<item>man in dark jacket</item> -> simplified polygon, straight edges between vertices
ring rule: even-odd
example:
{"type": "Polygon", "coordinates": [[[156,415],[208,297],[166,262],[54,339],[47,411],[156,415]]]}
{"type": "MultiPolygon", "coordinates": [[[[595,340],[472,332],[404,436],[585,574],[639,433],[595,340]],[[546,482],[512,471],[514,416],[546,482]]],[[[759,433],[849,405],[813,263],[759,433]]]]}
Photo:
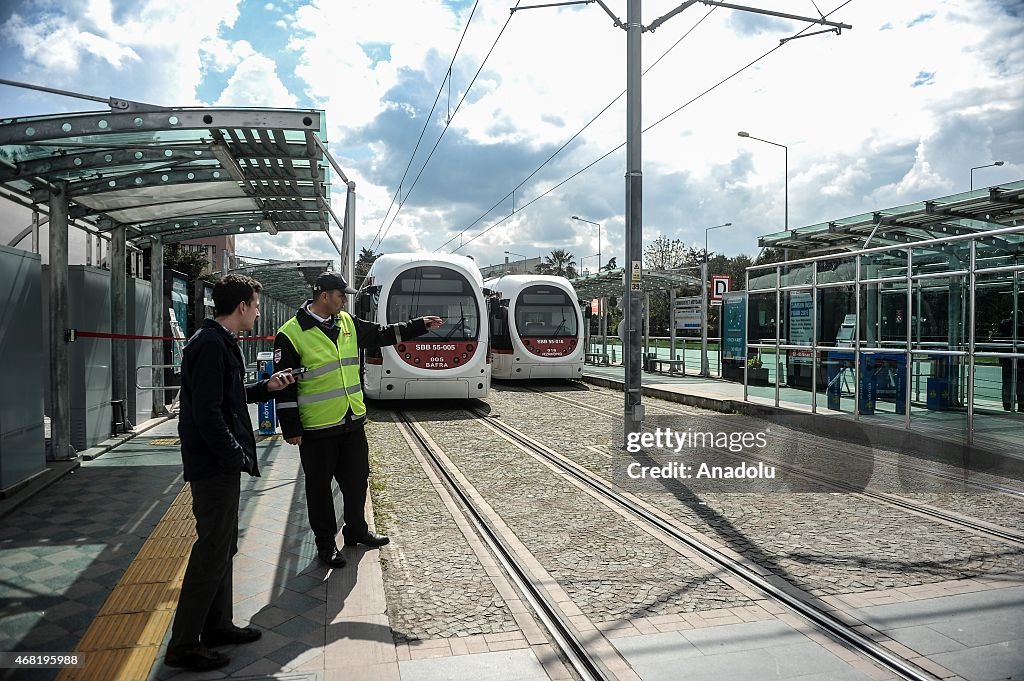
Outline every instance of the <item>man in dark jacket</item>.
{"type": "Polygon", "coordinates": [[[207,319],[186,345],[183,354],[180,399],[179,433],[185,480],[190,483],[197,536],[186,569],[165,662],[168,666],[204,671],[226,666],[230,658],[210,649],[222,645],[248,643],[261,638],[259,629],[235,627],[232,620],[232,557],[237,553],[238,519],[241,471],[259,477],[255,438],[246,403],[267,400],[270,394],[295,382],[289,371],[278,372],[265,381],[245,386],[245,363],[237,342],[237,333],[251,330],[259,314],[260,282],[245,276],[227,275],[213,287],[216,319],[207,319]]]}
{"type": "Polygon", "coordinates": [[[347,302],[346,294],[356,293],[339,274],[327,272],[319,276],[314,285],[314,296],[279,330],[275,342],[275,367],[305,369],[297,385],[285,388],[277,398],[278,414],[285,440],[299,446],[304,475],[308,515],[320,561],[330,567],[344,567],[345,561],[335,546],[338,525],[333,496],[333,481],[337,481],[342,490],[344,507],[344,544],[378,547],[389,543],[387,537],[369,531],[364,512],[369,474],[368,445],[364,430],[366,412],[360,383],[358,349],[391,345],[420,336],[444,324],[439,316],[427,316],[406,322],[382,326],[351,316],[342,310],[347,302]]]}

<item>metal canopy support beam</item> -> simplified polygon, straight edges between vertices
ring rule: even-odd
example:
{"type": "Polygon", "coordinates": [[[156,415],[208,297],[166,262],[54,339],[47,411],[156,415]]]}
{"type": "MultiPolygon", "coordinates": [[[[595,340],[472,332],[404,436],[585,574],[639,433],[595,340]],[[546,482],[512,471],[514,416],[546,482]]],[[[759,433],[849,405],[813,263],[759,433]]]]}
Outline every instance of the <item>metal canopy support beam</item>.
{"type": "Polygon", "coordinates": [[[71,444],[70,429],[70,388],[68,331],[69,327],[69,311],[67,295],[68,285],[68,210],[69,204],[65,182],[55,182],[51,191],[49,203],[50,222],[49,229],[49,317],[50,398],[51,444],[49,455],[50,460],[73,460],[77,454],[71,444]]]}
{"type": "Polygon", "coordinates": [[[355,209],[356,205],[355,182],[349,182],[346,196],[345,217],[345,225],[343,234],[342,247],[343,253],[341,267],[346,280],[352,285],[355,280],[355,209]]]}
{"type": "MultiPolygon", "coordinates": [[[[111,276],[110,299],[110,313],[111,333],[124,335],[127,329],[126,312],[126,238],[124,226],[117,226],[111,234],[110,249],[110,270],[111,276]]],[[[122,419],[128,420],[127,408],[129,404],[127,386],[127,358],[126,339],[113,338],[111,345],[112,401],[122,400],[122,419]]]]}
{"type": "MultiPolygon", "coordinates": [[[[153,237],[151,241],[151,254],[152,336],[163,336],[164,298],[163,291],[164,269],[163,265],[164,257],[164,247],[163,240],[159,237],[153,237]]],[[[164,389],[164,372],[158,366],[164,364],[163,341],[152,340],[152,361],[153,367],[150,385],[154,386],[152,402],[152,416],[161,416],[166,414],[166,397],[164,389]]]]}

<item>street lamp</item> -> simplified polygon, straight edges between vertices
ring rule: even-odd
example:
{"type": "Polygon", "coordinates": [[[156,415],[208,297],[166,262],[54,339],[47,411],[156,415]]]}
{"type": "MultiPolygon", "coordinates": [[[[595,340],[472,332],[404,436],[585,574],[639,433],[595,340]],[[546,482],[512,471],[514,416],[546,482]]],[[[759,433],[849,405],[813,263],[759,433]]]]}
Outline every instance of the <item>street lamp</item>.
{"type": "MultiPolygon", "coordinates": [[[[581,273],[585,271],[583,265],[584,259],[592,257],[598,257],[600,262],[600,254],[600,253],[583,256],[581,256],[580,261],[580,265],[581,273]]],[[[598,270],[598,274],[601,272],[598,270]]]]}
{"type": "MultiPolygon", "coordinates": [[[[708,269],[708,232],[714,229],[731,226],[731,222],[725,223],[705,228],[705,240],[704,261],[701,268],[702,288],[701,361],[701,368],[700,375],[704,377],[709,377],[710,373],[707,351],[708,335],[708,288],[709,284],[708,269]]],[[[721,338],[720,340],[719,352],[721,352],[721,338]]]]}
{"type": "Polygon", "coordinates": [[[598,260],[598,271],[600,274],[601,268],[601,224],[588,220],[579,217],[574,215],[571,219],[587,223],[596,226],[598,230],[598,254],[597,252],[598,260]]]}
{"type": "Polygon", "coordinates": [[[788,213],[788,146],[752,136],[747,131],[738,131],[737,136],[764,142],[769,144],[783,148],[785,152],[784,160],[785,164],[785,216],[784,220],[785,224],[785,231],[789,232],[788,213]]]}
{"type": "Polygon", "coordinates": [[[975,170],[983,168],[998,166],[1004,165],[1004,161],[998,160],[990,164],[974,167],[971,168],[970,175],[970,187],[973,192],[973,174],[975,170]]]}
{"type": "Polygon", "coordinates": [[[507,255],[514,255],[523,258],[523,274],[526,274],[526,266],[527,256],[507,250],[503,252],[507,255]]]}

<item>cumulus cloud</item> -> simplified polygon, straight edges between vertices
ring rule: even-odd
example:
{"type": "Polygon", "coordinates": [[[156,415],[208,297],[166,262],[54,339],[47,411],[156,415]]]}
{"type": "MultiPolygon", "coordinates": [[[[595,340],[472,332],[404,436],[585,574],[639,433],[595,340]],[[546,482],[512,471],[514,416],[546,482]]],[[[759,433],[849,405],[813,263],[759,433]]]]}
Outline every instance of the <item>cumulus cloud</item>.
{"type": "Polygon", "coordinates": [[[243,59],[238,65],[215,103],[215,106],[240,106],[294,108],[297,104],[297,100],[277,76],[275,62],[262,55],[254,54],[243,59]]]}

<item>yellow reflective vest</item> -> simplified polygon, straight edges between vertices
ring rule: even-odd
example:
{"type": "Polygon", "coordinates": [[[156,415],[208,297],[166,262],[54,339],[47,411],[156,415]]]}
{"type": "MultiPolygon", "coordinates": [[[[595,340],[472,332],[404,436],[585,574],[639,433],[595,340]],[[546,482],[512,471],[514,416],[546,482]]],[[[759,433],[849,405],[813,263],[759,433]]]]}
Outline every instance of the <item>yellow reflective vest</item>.
{"type": "Polygon", "coordinates": [[[354,418],[362,418],[366,412],[360,379],[358,349],[355,326],[351,316],[344,312],[340,312],[337,322],[340,331],[336,344],[316,325],[304,331],[294,316],[278,330],[288,338],[307,370],[297,381],[298,407],[300,419],[304,429],[319,429],[332,427],[342,422],[350,409],[354,418]]]}

